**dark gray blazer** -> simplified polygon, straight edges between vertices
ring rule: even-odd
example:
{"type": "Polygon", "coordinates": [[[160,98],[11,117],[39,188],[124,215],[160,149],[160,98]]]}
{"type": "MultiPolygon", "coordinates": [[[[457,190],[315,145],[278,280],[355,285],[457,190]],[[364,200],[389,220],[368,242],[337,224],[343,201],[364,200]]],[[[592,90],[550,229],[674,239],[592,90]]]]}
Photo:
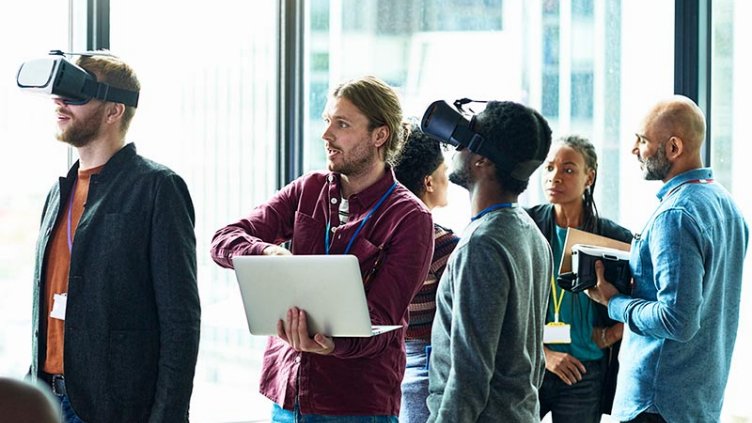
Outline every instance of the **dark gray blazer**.
{"type": "MultiPolygon", "coordinates": [[[[78,416],[88,422],[187,422],[199,341],[200,313],[197,279],[193,205],[185,182],[168,168],[139,156],[133,144],[128,144],[113,156],[98,175],[92,175],[87,201],[76,231],[71,258],[65,328],[64,363],[67,394],[78,416]]],[[[43,308],[44,280],[48,244],[55,224],[66,211],[67,200],[78,172],[77,162],[52,188],[45,203],[37,247],[33,294],[33,356],[31,374],[34,378],[42,368],[46,353],[46,312],[43,308]]]]}

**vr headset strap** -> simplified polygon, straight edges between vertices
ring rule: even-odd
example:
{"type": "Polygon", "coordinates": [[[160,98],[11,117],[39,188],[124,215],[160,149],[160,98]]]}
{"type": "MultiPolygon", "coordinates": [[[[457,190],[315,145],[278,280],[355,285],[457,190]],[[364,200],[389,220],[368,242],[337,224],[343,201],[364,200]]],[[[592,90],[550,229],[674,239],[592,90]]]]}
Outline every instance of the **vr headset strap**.
{"type": "Polygon", "coordinates": [[[96,81],[92,79],[85,81],[82,91],[84,94],[90,97],[105,101],[110,101],[124,104],[128,106],[137,107],[139,94],[138,92],[131,91],[113,87],[108,84],[96,81]]]}
{"type": "Polygon", "coordinates": [[[473,133],[472,137],[467,145],[468,149],[473,152],[490,158],[503,170],[509,173],[512,178],[523,182],[528,180],[527,176],[533,173],[543,161],[531,160],[518,163],[506,156],[499,154],[495,151],[487,149],[484,145],[485,139],[478,134],[468,130],[467,132],[473,133]]]}

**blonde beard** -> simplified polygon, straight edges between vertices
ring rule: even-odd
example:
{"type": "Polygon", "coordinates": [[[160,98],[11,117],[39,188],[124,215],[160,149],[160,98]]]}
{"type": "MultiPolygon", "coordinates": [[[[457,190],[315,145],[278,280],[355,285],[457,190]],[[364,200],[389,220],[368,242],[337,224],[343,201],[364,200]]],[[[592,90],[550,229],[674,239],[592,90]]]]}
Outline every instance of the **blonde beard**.
{"type": "Polygon", "coordinates": [[[77,148],[85,146],[98,137],[101,131],[100,123],[104,112],[104,104],[100,104],[98,108],[92,111],[88,116],[84,116],[75,120],[71,119],[70,125],[63,130],[56,133],[56,139],[77,148]]]}
{"type": "Polygon", "coordinates": [[[350,153],[356,153],[357,157],[345,159],[340,165],[335,165],[331,162],[328,167],[330,171],[342,174],[350,177],[358,175],[365,172],[372,167],[373,163],[379,159],[379,152],[377,148],[366,145],[365,148],[356,150],[350,153]],[[359,154],[364,150],[371,150],[371,154],[359,154]]]}

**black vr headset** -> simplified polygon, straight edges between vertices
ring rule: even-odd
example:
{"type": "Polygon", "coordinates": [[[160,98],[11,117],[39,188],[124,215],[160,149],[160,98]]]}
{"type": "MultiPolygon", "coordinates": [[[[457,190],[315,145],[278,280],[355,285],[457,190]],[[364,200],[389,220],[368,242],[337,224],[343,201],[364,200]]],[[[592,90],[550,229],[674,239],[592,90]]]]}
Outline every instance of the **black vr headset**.
{"type": "MultiPolygon", "coordinates": [[[[18,71],[17,78],[17,86],[24,90],[45,94],[62,98],[65,104],[78,105],[84,104],[93,98],[105,101],[121,103],[127,106],[137,107],[139,92],[117,88],[105,83],[96,81],[96,76],[68,60],[60,50],[54,50],[50,52],[50,57],[28,61],[22,64],[18,71]]],[[[92,52],[81,55],[102,55],[102,53],[92,52]]]]}
{"type": "MultiPolygon", "coordinates": [[[[474,130],[475,124],[475,114],[469,121],[460,113],[451,107],[442,99],[431,104],[426,111],[421,121],[421,130],[425,133],[444,143],[449,144],[459,149],[467,148],[472,152],[491,159],[495,164],[508,173],[516,180],[526,182],[544,160],[530,160],[519,162],[504,155],[490,142],[474,130]]],[[[472,101],[468,99],[461,99],[454,102],[455,106],[460,110],[462,105],[472,101]]]]}

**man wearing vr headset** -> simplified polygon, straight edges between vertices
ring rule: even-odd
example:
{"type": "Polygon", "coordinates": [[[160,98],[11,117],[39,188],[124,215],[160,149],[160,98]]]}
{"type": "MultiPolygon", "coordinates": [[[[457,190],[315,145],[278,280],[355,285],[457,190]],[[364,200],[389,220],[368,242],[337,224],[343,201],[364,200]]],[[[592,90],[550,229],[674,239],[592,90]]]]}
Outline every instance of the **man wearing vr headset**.
{"type": "Polygon", "coordinates": [[[704,113],[690,98],[675,96],[656,104],[644,118],[640,132],[636,134],[632,148],[646,180],[661,180],[664,184],[657,194],[660,204],[632,245],[630,262],[633,278],[632,295],[621,294],[605,277],[602,264],[596,264],[597,286],[584,291],[593,299],[606,306],[610,317],[625,324],[612,417],[621,421],[637,423],[686,422],[719,422],[738,326],[742,284],[742,271],[749,240],[749,228],[736,204],[726,189],[713,179],[712,168],[703,167],[701,149],[705,136],[706,128],[704,113]]]}
{"type": "Polygon", "coordinates": [[[439,285],[436,301],[437,310],[432,329],[428,405],[431,415],[428,422],[530,422],[539,420],[538,388],[542,381],[545,368],[543,346],[543,328],[552,272],[552,255],[547,242],[526,212],[516,204],[518,197],[527,187],[529,177],[546,157],[551,143],[551,131],[545,119],[537,112],[523,105],[511,102],[492,102],[469,123],[442,102],[437,102],[430,107],[423,119],[422,127],[425,132],[457,147],[449,180],[469,190],[473,216],[450,259],[439,285]]]}
{"type": "Polygon", "coordinates": [[[79,158],[65,177],[53,186],[45,202],[38,242],[33,295],[33,356],[31,375],[47,384],[61,403],[65,422],[187,422],[199,337],[200,308],[197,288],[193,205],[185,182],[170,169],[137,155],[135,145],[125,143],[125,136],[134,113],[140,86],[133,69],[118,59],[95,52],[90,56],[81,56],[75,65],[61,57],[25,63],[19,72],[19,86],[53,95],[58,128],[57,139],[76,148],[79,158]]]}

